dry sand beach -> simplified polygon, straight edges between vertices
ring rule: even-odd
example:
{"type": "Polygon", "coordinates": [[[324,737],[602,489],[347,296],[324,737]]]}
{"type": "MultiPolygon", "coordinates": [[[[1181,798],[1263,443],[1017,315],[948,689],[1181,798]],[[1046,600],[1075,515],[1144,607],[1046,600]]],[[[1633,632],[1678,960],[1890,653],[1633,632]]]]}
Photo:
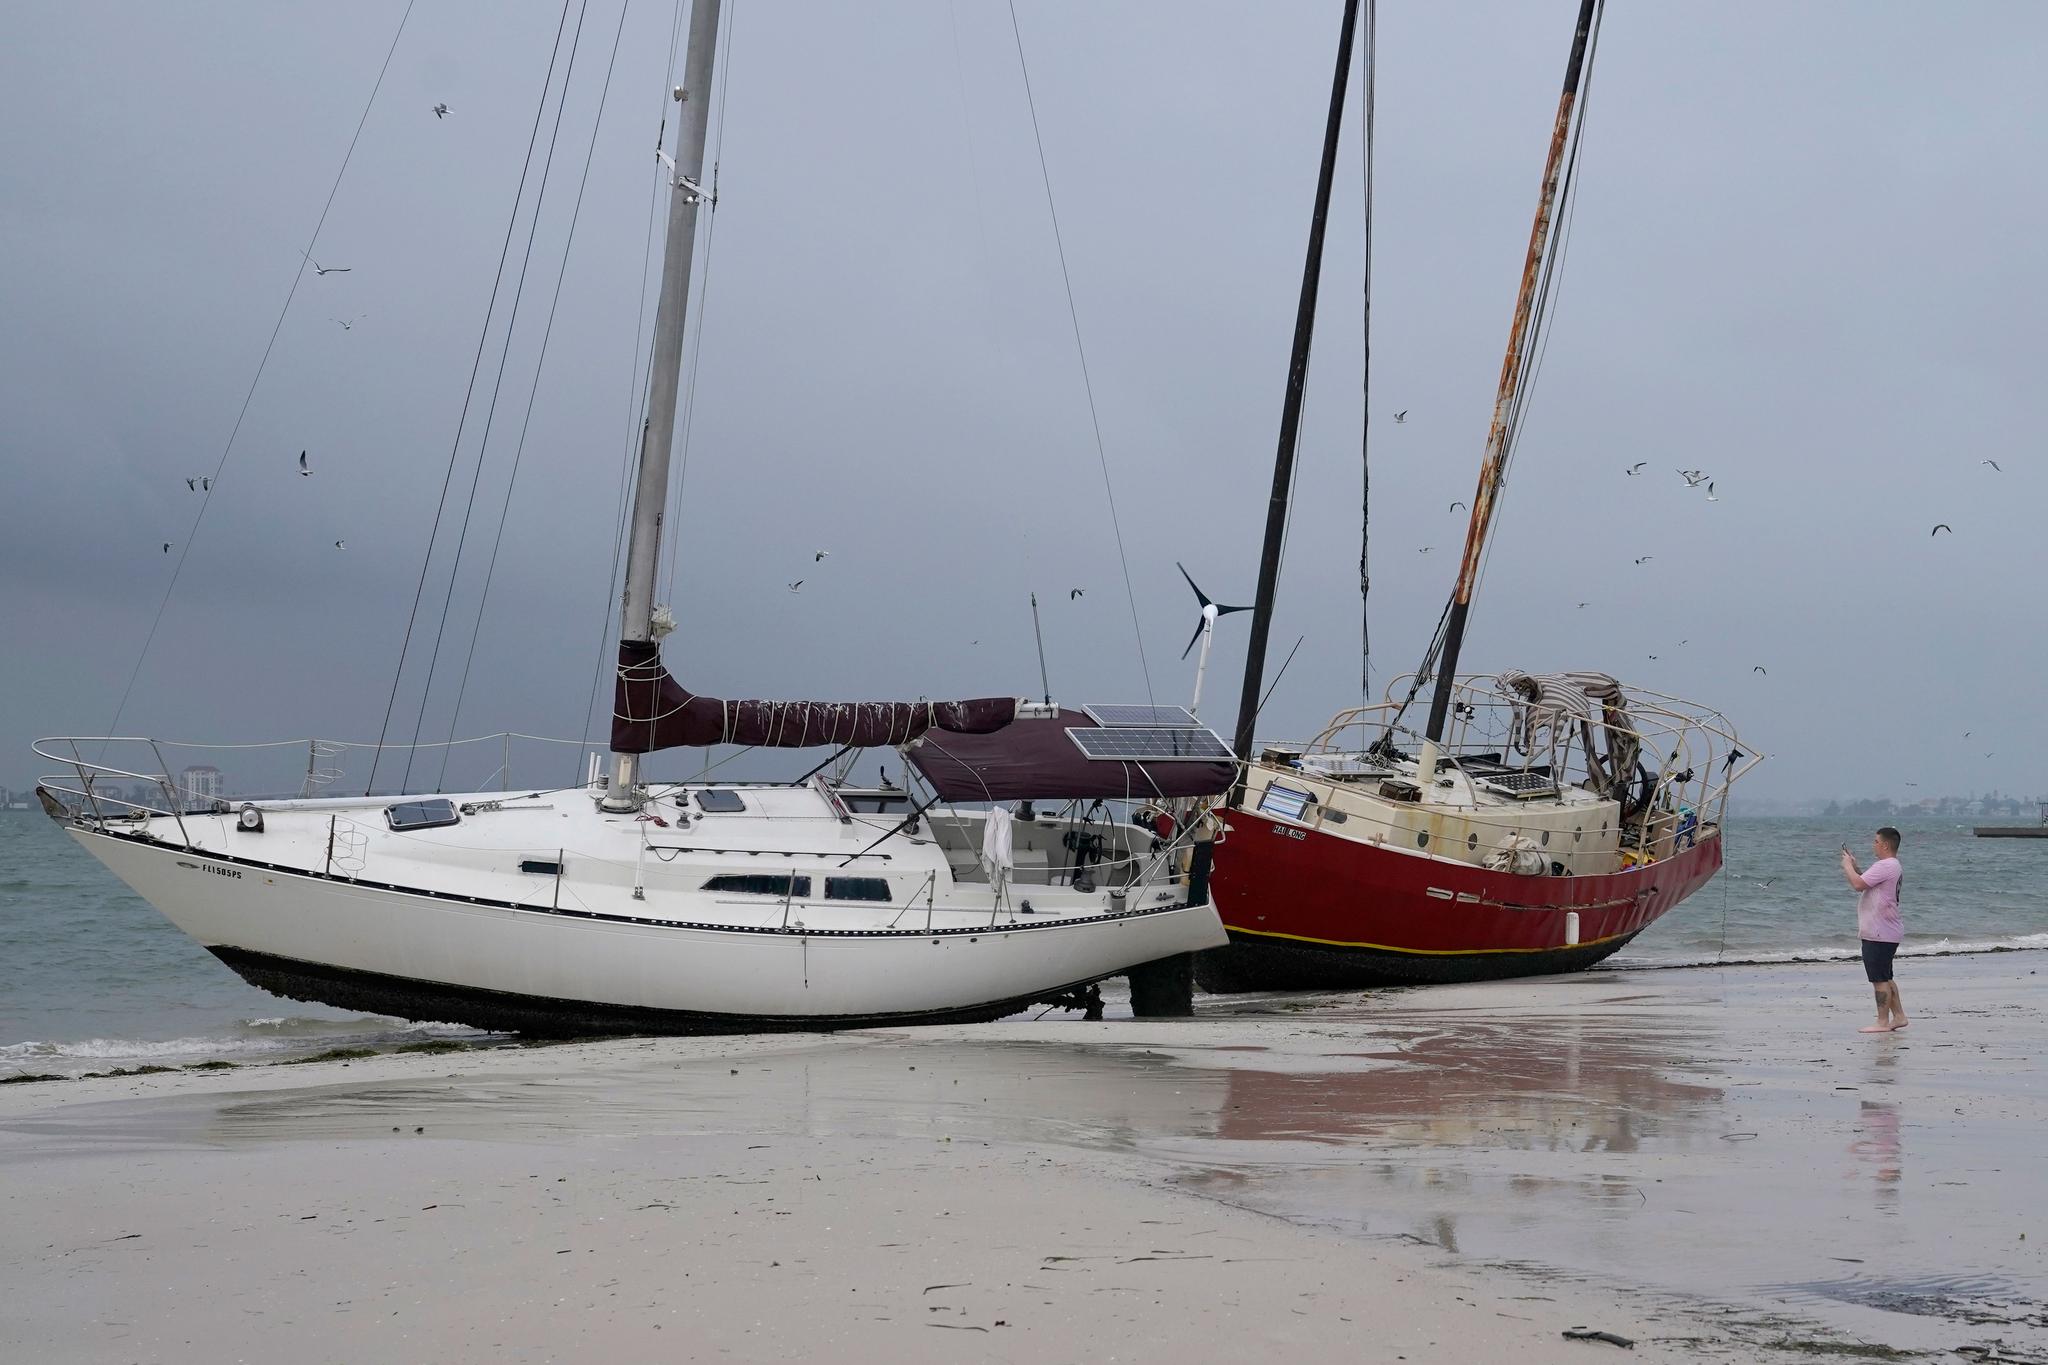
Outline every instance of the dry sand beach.
{"type": "Polygon", "coordinates": [[[1624,972],[1362,996],[1211,1000],[1191,1022],[1043,1022],[821,1036],[633,1040],[9,1086],[0,1091],[0,1343],[10,1361],[583,1360],[1207,1361],[1286,1353],[1367,1361],[2048,1359],[2043,1134],[2041,953],[1916,960],[1902,978],[1915,1024],[1898,1036],[1862,1037],[1867,990],[1851,964],[1624,972]],[[1579,1326],[1633,1337],[1633,1351],[1560,1335],[1579,1326]]]}

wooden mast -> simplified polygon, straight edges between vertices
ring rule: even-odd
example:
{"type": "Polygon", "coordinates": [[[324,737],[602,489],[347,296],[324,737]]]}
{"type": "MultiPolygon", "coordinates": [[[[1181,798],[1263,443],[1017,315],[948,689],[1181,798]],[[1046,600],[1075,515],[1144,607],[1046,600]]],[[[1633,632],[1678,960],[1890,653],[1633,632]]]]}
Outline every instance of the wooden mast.
{"type": "Polygon", "coordinates": [[[1558,184],[1585,63],[1589,35],[1599,0],[1581,0],[1564,83],[1555,119],[1508,345],[1499,381],[1486,452],[1472,506],[1458,578],[1445,623],[1444,644],[1425,733],[1427,742],[1419,775],[1425,794],[1433,789],[1436,748],[1444,734],[1469,608],[1483,559],[1495,501],[1504,473],[1514,400],[1520,385],[1542,265],[1550,236],[1558,184]]]}

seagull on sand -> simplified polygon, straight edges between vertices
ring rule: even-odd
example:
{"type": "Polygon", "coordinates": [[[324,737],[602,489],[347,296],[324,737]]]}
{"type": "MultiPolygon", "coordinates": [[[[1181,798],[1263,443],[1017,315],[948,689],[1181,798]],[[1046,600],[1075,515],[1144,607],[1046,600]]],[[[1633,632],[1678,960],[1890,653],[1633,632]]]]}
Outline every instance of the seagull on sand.
{"type": "Polygon", "coordinates": [[[432,111],[438,119],[444,118],[449,111],[449,107],[444,103],[438,103],[432,107],[432,111]]]}
{"type": "Polygon", "coordinates": [[[298,471],[301,476],[310,477],[311,472],[309,467],[307,451],[302,449],[301,453],[298,459],[298,471]]]}
{"type": "Polygon", "coordinates": [[[1930,537],[1944,531],[1947,531],[1953,534],[1951,527],[1944,523],[1942,524],[1936,524],[1930,532],[1930,537]]]}

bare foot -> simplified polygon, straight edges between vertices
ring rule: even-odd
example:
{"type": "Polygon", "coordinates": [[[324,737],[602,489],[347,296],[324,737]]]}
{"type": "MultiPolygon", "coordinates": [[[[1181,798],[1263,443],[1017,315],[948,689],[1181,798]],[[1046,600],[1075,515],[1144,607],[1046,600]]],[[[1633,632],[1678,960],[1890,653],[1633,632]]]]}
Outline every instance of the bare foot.
{"type": "Polygon", "coordinates": [[[1883,1024],[1874,1024],[1861,1027],[1858,1033],[1869,1034],[1883,1033],[1892,1031],[1891,1026],[1883,1024]]]}
{"type": "Polygon", "coordinates": [[[1907,1027],[1910,1021],[1903,1018],[1899,1018],[1890,1026],[1893,1031],[1907,1027]]]}

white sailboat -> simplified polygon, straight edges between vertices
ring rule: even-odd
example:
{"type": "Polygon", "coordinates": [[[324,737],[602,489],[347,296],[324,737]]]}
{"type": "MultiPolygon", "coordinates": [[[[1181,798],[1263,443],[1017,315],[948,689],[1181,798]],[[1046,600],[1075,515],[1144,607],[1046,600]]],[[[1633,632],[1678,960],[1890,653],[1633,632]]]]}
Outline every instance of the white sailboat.
{"type": "Polygon", "coordinates": [[[731,702],[688,693],[661,666],[659,641],[671,622],[653,597],[697,224],[720,0],[697,0],[692,15],[676,157],[663,162],[671,193],[649,396],[628,544],[610,765],[601,779],[566,789],[248,801],[182,799],[154,741],[70,736],[38,742],[36,752],[68,769],[37,788],[46,812],[139,895],[253,984],[286,996],[407,1017],[544,1033],[717,1030],[991,1019],[1142,965],[1226,942],[1207,892],[1208,831],[1174,824],[1164,803],[1224,792],[1235,771],[1228,746],[1188,716],[1135,707],[1080,712],[1004,697],[945,703],[731,702]],[[788,784],[648,783],[641,761],[660,748],[715,745],[897,747],[914,775],[903,786],[857,791],[818,775],[788,784]],[[160,801],[117,798],[115,783],[146,783],[160,801]]]}

